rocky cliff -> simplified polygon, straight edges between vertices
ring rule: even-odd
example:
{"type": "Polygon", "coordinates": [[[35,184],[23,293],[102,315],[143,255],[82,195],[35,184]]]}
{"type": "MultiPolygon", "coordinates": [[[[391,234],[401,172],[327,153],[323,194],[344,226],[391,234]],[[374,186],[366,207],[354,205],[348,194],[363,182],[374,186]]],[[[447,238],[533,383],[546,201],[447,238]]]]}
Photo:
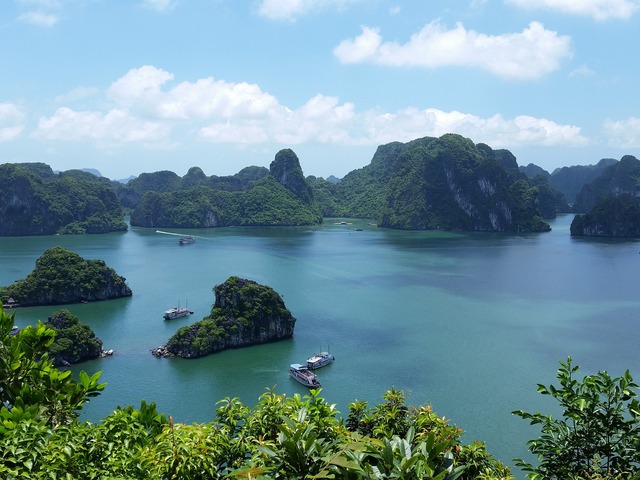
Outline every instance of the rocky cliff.
{"type": "Polygon", "coordinates": [[[64,366],[79,363],[85,361],[100,358],[103,354],[102,345],[102,341],[97,337],[89,326],[80,322],[77,316],[73,315],[67,310],[59,310],[51,315],[45,324],[48,327],[53,329],[56,333],[55,339],[49,350],[49,355],[56,366],[64,366]]]}
{"type": "Polygon", "coordinates": [[[230,348],[236,348],[271,342],[292,337],[296,320],[286,307],[280,295],[270,287],[259,284],[253,281],[232,276],[225,282],[215,287],[215,302],[209,316],[190,326],[180,328],[167,344],[153,351],[156,356],[174,356],[186,358],[196,358],[230,348]]]}
{"type": "Polygon", "coordinates": [[[298,198],[305,203],[310,204],[313,200],[313,193],[305,178],[297,156],[291,149],[283,149],[278,152],[270,165],[270,174],[282,185],[288,189],[298,198]]]}
{"type": "Polygon", "coordinates": [[[485,145],[476,146],[471,140],[452,134],[448,134],[436,139],[427,137],[409,142],[402,147],[395,162],[397,166],[387,185],[385,203],[380,226],[392,228],[417,230],[432,229],[477,231],[516,232],[547,231],[551,228],[543,220],[538,204],[539,189],[518,172],[514,157],[506,151],[494,151],[485,145]]]}
{"type": "Polygon", "coordinates": [[[55,175],[49,166],[42,164],[2,164],[0,168],[0,236],[49,235],[57,233],[66,234],[101,233],[126,230],[121,205],[109,180],[75,169],[55,175]]]}
{"type": "Polygon", "coordinates": [[[622,237],[620,238],[640,237],[640,201],[631,194],[624,193],[618,196],[607,197],[599,202],[589,213],[575,216],[570,228],[571,236],[622,237]]]}
{"type": "Polygon", "coordinates": [[[0,299],[5,303],[9,297],[22,306],[69,304],[105,300],[131,296],[132,292],[126,283],[126,279],[118,275],[101,260],[85,260],[77,254],[60,247],[53,247],[45,252],[36,262],[34,270],[23,279],[16,282],[9,286],[0,288],[0,299]]]}

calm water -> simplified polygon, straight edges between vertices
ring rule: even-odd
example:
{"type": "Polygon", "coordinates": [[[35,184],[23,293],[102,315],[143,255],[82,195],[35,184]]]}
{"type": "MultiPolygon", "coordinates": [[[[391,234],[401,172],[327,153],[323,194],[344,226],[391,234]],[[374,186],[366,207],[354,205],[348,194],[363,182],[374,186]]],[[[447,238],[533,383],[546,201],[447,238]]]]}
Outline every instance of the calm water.
{"type": "MultiPolygon", "coordinates": [[[[554,411],[554,404],[536,393],[536,383],[553,383],[559,360],[572,356],[586,374],[605,369],[617,376],[627,368],[640,379],[640,301],[638,287],[640,241],[573,240],[569,235],[570,215],[554,220],[552,233],[512,235],[390,231],[369,226],[366,221],[354,220],[352,225],[336,225],[333,218],[316,228],[233,228],[183,231],[201,237],[195,245],[179,246],[176,237],[156,233],[153,229],[130,228],[129,232],[97,236],[0,238],[0,285],[7,285],[31,272],[38,257],[48,248],[58,244],[87,258],[101,258],[125,278],[135,294],[127,299],[66,307],[93,329],[115,356],[83,364],[73,370],[102,371],[102,381],[109,383],[104,393],[85,407],[85,419],[98,420],[120,405],[139,405],[140,400],[155,401],[160,410],[185,423],[211,421],[217,400],[236,396],[252,406],[268,386],[280,393],[306,393],[306,389],[288,377],[287,365],[305,360],[311,353],[329,348],[337,362],[317,372],[323,385],[322,395],[346,415],[348,403],[356,399],[377,403],[391,386],[404,390],[411,405],[429,404],[466,431],[465,441],[486,440],[489,451],[508,464],[514,457],[526,455],[526,440],[536,437],[539,431],[509,413],[515,409],[554,411]],[[165,342],[177,328],[206,316],[214,301],[212,288],[234,274],[270,285],[280,293],[297,320],[294,339],[271,344],[224,352],[197,360],[156,359],[149,350],[165,342]],[[193,316],[171,321],[162,320],[162,311],[179,303],[195,311],[193,316]]],[[[47,317],[57,308],[41,307],[17,309],[16,324],[21,327],[47,317]]]]}

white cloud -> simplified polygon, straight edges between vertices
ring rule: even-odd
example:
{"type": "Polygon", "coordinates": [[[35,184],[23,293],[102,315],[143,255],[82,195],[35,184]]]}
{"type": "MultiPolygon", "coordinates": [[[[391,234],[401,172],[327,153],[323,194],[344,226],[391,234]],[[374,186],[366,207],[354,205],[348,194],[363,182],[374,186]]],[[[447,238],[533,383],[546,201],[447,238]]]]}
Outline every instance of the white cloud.
{"type": "Polygon", "coordinates": [[[172,9],[177,5],[178,1],[176,0],[143,0],[142,3],[143,7],[161,12],[168,11],[172,9]]]}
{"type": "Polygon", "coordinates": [[[424,136],[440,136],[446,133],[456,133],[472,139],[476,143],[481,142],[486,143],[494,148],[511,148],[519,146],[584,146],[588,140],[581,135],[579,126],[561,125],[549,120],[528,116],[518,116],[513,119],[506,119],[499,115],[483,118],[470,114],[454,111],[447,112],[431,108],[423,110],[408,108],[394,114],[366,113],[362,122],[368,138],[374,145],[396,141],[407,141],[424,136]]]}
{"type": "Polygon", "coordinates": [[[384,42],[377,28],[362,27],[362,33],[354,39],[343,40],[334,50],[334,55],[344,64],[363,63],[371,63],[379,65],[399,67],[403,66],[433,68],[452,66],[481,68],[501,77],[520,80],[537,78],[558,69],[562,60],[570,55],[570,38],[545,29],[543,25],[537,22],[532,22],[522,32],[499,35],[489,35],[466,29],[460,22],[455,28],[447,30],[439,22],[432,22],[411,37],[408,43],[384,42]]]}
{"type": "Polygon", "coordinates": [[[132,70],[112,84],[108,93],[118,104],[134,111],[152,113],[160,118],[180,120],[263,116],[274,109],[280,108],[276,98],[262,91],[257,85],[244,82],[240,83],[230,83],[210,78],[199,79],[195,82],[182,82],[174,87],[166,90],[161,89],[173,78],[173,74],[151,65],[132,70]]]}
{"type": "Polygon", "coordinates": [[[43,27],[51,27],[56,24],[59,20],[59,16],[57,14],[49,13],[38,10],[24,13],[18,17],[19,21],[33,25],[43,27]]]}
{"type": "Polygon", "coordinates": [[[19,107],[11,103],[0,103],[0,142],[12,140],[18,137],[24,129],[24,121],[25,115],[19,107]]]}
{"type": "Polygon", "coordinates": [[[617,148],[640,148],[640,118],[634,117],[630,117],[626,119],[616,121],[608,119],[604,122],[603,129],[607,142],[611,146],[617,148]]]}
{"type": "MultiPolygon", "coordinates": [[[[378,145],[394,141],[406,141],[425,136],[439,136],[445,133],[457,133],[500,149],[521,146],[581,146],[588,143],[577,126],[558,124],[550,120],[523,115],[510,119],[497,115],[486,118],[463,112],[408,108],[393,112],[371,110],[358,112],[354,104],[334,97],[318,94],[298,108],[290,108],[255,84],[233,83],[207,78],[172,85],[173,74],[152,65],[131,70],[114,82],[107,91],[107,97],[115,103],[103,111],[81,111],[66,107],[59,108],[52,116],[40,118],[35,136],[53,140],[92,140],[98,144],[134,142],[164,144],[177,142],[173,133],[178,129],[197,135],[200,139],[216,143],[230,143],[239,145],[276,143],[294,145],[309,143],[345,146],[378,145]]],[[[195,140],[187,137],[182,142],[195,140]]]]}
{"type": "Polygon", "coordinates": [[[40,118],[38,124],[35,136],[51,140],[91,140],[100,143],[114,143],[151,142],[160,140],[168,134],[168,128],[157,122],[145,121],[135,117],[125,110],[119,109],[111,109],[105,113],[96,111],[75,111],[67,107],[63,107],[56,110],[53,116],[40,118]]]}
{"type": "Polygon", "coordinates": [[[346,8],[349,4],[358,2],[362,0],[260,0],[257,9],[259,15],[272,20],[288,20],[292,21],[302,16],[315,12],[324,10],[329,8],[342,9],[346,8]]]}
{"type": "Polygon", "coordinates": [[[610,18],[627,19],[640,9],[640,2],[637,0],[505,0],[506,2],[523,8],[532,9],[544,8],[559,11],[565,13],[579,15],[590,16],[597,20],[605,20],[610,18]]]}

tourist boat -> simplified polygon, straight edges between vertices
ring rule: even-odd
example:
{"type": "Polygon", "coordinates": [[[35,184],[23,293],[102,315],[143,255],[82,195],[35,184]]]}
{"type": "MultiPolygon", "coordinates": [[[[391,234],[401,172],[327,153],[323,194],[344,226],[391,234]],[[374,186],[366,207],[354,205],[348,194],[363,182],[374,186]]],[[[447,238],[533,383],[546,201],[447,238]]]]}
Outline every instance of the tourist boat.
{"type": "Polygon", "coordinates": [[[307,369],[314,370],[320,368],[331,363],[335,360],[334,356],[327,352],[322,352],[319,354],[315,354],[307,360],[307,369]]]}
{"type": "Polygon", "coordinates": [[[292,377],[301,384],[310,388],[319,388],[322,386],[318,380],[316,375],[312,372],[305,366],[298,364],[291,364],[289,371],[292,377]]]}
{"type": "Polygon", "coordinates": [[[179,318],[195,313],[187,308],[177,306],[179,307],[173,307],[165,311],[163,315],[163,319],[170,320],[179,318]]]}
{"type": "Polygon", "coordinates": [[[186,236],[182,236],[178,241],[179,244],[182,245],[188,244],[192,244],[196,242],[196,238],[194,236],[188,235],[186,236]]]}

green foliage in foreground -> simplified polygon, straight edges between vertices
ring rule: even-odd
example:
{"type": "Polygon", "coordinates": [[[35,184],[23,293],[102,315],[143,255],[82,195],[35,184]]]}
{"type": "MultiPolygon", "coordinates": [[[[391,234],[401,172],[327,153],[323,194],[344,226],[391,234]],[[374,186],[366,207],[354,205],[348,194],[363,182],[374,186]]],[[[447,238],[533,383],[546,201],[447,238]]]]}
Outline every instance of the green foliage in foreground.
{"type": "MultiPolygon", "coordinates": [[[[231,397],[219,401],[212,422],[191,425],[177,424],[156,410],[155,404],[141,403],[140,408],[120,407],[96,424],[78,421],[76,412],[105,386],[98,384],[100,372],[91,377],[82,372],[78,382],[54,368],[46,353],[53,339],[53,332],[40,323],[10,336],[14,318],[0,311],[0,478],[9,479],[291,479],[361,479],[514,480],[507,468],[493,458],[480,441],[465,446],[460,440],[462,431],[426,407],[407,407],[403,392],[393,389],[384,394],[383,402],[370,408],[366,402],[354,401],[345,420],[339,418],[335,406],[327,403],[315,389],[307,395],[288,397],[268,389],[252,408],[231,397]]],[[[539,392],[556,398],[564,409],[563,419],[517,411],[517,415],[543,427],[541,438],[529,442],[530,450],[540,458],[538,466],[519,461],[531,479],[611,480],[640,478],[639,407],[635,391],[637,387],[628,371],[620,378],[611,378],[605,371],[576,380],[577,369],[569,360],[558,370],[559,387],[539,385],[539,392]]]]}
{"type": "Polygon", "coordinates": [[[528,442],[529,450],[539,457],[539,466],[518,459],[518,465],[530,473],[529,479],[580,479],[585,478],[640,479],[640,407],[635,390],[638,388],[628,370],[621,377],[613,378],[606,372],[585,376],[581,381],[576,378],[580,368],[573,365],[570,356],[566,363],[562,361],[557,373],[559,387],[538,385],[538,392],[552,397],[558,401],[563,410],[563,419],[558,419],[538,413],[532,414],[521,410],[513,413],[535,425],[540,425],[542,434],[540,438],[528,442]]]}

